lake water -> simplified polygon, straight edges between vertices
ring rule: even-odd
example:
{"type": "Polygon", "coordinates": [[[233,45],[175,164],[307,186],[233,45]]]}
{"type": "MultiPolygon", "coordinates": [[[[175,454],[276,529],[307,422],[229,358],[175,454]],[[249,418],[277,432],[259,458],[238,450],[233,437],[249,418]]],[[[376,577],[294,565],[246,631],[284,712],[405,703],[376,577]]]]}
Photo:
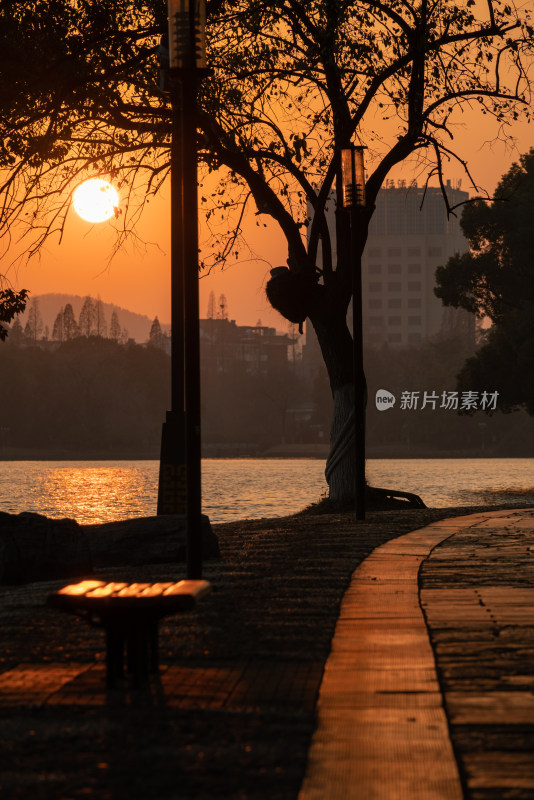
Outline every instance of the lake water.
{"type": "MultiPolygon", "coordinates": [[[[2,461],[0,465],[0,511],[14,513],[33,511],[52,517],[71,517],[83,524],[96,523],[156,514],[159,463],[155,461],[2,461]]],[[[325,496],[327,491],[324,475],[324,461],[320,459],[207,459],[203,461],[203,510],[213,522],[226,522],[239,519],[284,516],[298,511],[325,496]]],[[[441,507],[516,502],[534,503],[534,459],[368,459],[367,464],[367,479],[372,486],[398,489],[418,493],[429,507],[441,507]]]]}

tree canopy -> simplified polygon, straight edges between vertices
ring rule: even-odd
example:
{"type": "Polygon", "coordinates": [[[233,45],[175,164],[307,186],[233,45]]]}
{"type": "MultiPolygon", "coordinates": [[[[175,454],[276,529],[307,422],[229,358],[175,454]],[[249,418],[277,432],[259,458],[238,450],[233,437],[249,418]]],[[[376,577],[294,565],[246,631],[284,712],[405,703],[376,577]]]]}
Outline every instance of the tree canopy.
{"type": "MultiPolygon", "coordinates": [[[[222,182],[207,200],[207,216],[214,221],[217,207],[236,210],[237,220],[231,235],[211,257],[220,261],[234,252],[244,203],[253,200],[258,212],[275,218],[287,239],[291,258],[315,263],[320,235],[323,239],[324,270],[331,270],[323,211],[337,171],[337,150],[355,136],[374,150],[374,167],[367,186],[370,205],[391,167],[417,150],[426,151],[428,168],[441,174],[444,162],[454,157],[451,123],[465,104],[475,104],[504,123],[530,111],[529,69],[534,30],[529,12],[495,0],[477,17],[473,0],[432,3],[427,0],[310,0],[208,1],[208,60],[214,73],[203,82],[199,126],[200,158],[207,170],[216,171],[222,182]],[[301,234],[307,218],[306,202],[316,211],[311,226],[309,256],[301,234]],[[382,120],[394,120],[389,134],[384,134],[382,120]]],[[[143,198],[158,190],[169,169],[170,110],[168,96],[159,89],[157,53],[161,37],[166,31],[166,4],[160,0],[101,0],[59,0],[31,3],[13,0],[1,5],[0,126],[2,137],[0,164],[3,169],[4,231],[17,219],[28,227],[34,247],[50,232],[61,230],[73,187],[91,172],[114,176],[127,192],[137,186],[143,198]]],[[[128,230],[138,209],[132,197],[122,220],[128,230]]]]}
{"type": "Polygon", "coordinates": [[[462,388],[478,389],[491,387],[500,390],[500,408],[507,410],[524,405],[530,414],[534,414],[534,231],[532,224],[534,212],[534,150],[530,149],[501,179],[491,203],[480,200],[465,206],[460,223],[470,245],[470,252],[451,258],[445,266],[438,269],[436,294],[447,305],[464,308],[494,323],[485,336],[484,343],[475,356],[467,360],[459,376],[462,388]]]}
{"type": "MultiPolygon", "coordinates": [[[[377,193],[392,168],[415,154],[422,173],[437,176],[447,202],[444,170],[454,160],[469,172],[464,156],[455,151],[454,125],[465,108],[477,108],[504,126],[532,110],[530,83],[534,34],[531,10],[498,0],[440,0],[207,0],[208,62],[212,70],[200,88],[197,136],[203,183],[200,194],[210,239],[205,248],[204,267],[222,264],[240,252],[246,210],[274,221],[286,241],[290,279],[279,272],[276,306],[292,321],[310,320],[318,336],[335,400],[352,387],[352,343],[345,319],[352,292],[353,265],[363,251],[377,193]],[[339,149],[354,141],[368,146],[367,206],[357,214],[357,252],[350,256],[350,215],[338,212],[334,233],[328,229],[325,211],[335,190],[340,210],[339,149]]],[[[165,3],[160,0],[38,0],[30,5],[22,0],[10,0],[0,6],[0,134],[4,232],[11,232],[16,221],[22,225],[31,255],[51,233],[62,234],[73,188],[88,175],[100,174],[113,178],[126,201],[118,227],[118,245],[133,228],[145,201],[158,191],[169,173],[171,116],[169,98],[158,86],[158,48],[167,28],[165,3]]],[[[348,407],[342,402],[340,425],[348,407]]]]}

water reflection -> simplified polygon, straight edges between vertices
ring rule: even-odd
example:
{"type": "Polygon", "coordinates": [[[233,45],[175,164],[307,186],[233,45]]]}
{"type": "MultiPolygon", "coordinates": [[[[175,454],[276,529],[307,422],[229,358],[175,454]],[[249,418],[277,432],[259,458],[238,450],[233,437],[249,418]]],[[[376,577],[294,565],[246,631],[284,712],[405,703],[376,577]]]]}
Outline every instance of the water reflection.
{"type": "MultiPolygon", "coordinates": [[[[0,462],[0,511],[12,513],[32,511],[56,518],[69,517],[86,524],[155,515],[156,511],[159,462],[155,461],[79,462],[0,462]]],[[[203,510],[214,523],[247,518],[278,517],[297,512],[325,495],[324,461],[317,459],[205,459],[202,464],[203,510]]],[[[372,485],[418,493],[428,506],[443,507],[522,502],[534,504],[534,459],[370,459],[367,463],[367,477],[372,485]]]]}
{"type": "Polygon", "coordinates": [[[42,513],[54,517],[68,509],[76,508],[75,518],[80,522],[93,523],[107,522],[112,519],[140,516],[140,510],[143,509],[143,515],[155,514],[154,478],[152,474],[147,475],[143,469],[128,467],[91,467],[80,466],[51,470],[43,476],[38,486],[39,493],[46,502],[49,510],[42,513]]]}
{"type": "MultiPolygon", "coordinates": [[[[0,462],[0,510],[12,513],[32,511],[56,518],[70,517],[82,524],[98,523],[156,514],[159,461],[87,462],[29,462],[0,462]]],[[[254,460],[250,459],[207,459],[202,463],[203,497],[203,510],[214,523],[245,518],[275,517],[293,513],[318,500],[325,493],[324,461],[311,459],[254,460]]]]}
{"type": "Polygon", "coordinates": [[[465,459],[375,459],[367,461],[367,478],[372,485],[396,488],[419,494],[428,506],[437,507],[510,503],[517,502],[534,504],[534,459],[524,458],[469,458],[465,459]]]}
{"type": "Polygon", "coordinates": [[[157,472],[153,462],[89,462],[5,462],[0,465],[0,473],[3,489],[0,501],[0,510],[9,512],[32,511],[52,517],[72,517],[82,524],[98,523],[138,516],[149,516],[156,513],[157,472]],[[8,486],[10,490],[7,496],[5,491],[8,486]]]}

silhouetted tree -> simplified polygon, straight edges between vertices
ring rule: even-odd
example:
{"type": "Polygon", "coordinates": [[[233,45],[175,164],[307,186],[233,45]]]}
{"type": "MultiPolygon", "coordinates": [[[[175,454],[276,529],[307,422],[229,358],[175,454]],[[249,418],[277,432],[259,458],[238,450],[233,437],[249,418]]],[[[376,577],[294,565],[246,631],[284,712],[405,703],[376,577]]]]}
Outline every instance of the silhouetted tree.
{"type": "Polygon", "coordinates": [[[80,313],[78,321],[79,334],[87,338],[96,334],[96,308],[94,299],[88,295],[84,300],[80,313]]]}
{"type": "Polygon", "coordinates": [[[54,322],[52,334],[52,339],[60,342],[64,340],[63,329],[63,322],[64,310],[65,309],[61,308],[56,317],[54,322]]]}
{"type": "Polygon", "coordinates": [[[17,316],[13,322],[9,330],[9,342],[16,346],[17,346],[23,343],[25,338],[23,329],[19,318],[17,316]]]}
{"type": "Polygon", "coordinates": [[[163,333],[161,327],[158,317],[156,316],[153,321],[151,327],[149,337],[149,344],[154,347],[164,347],[165,338],[163,333]]]}
{"type": "Polygon", "coordinates": [[[78,337],[79,333],[78,325],[76,321],[72,306],[69,302],[65,307],[63,313],[63,341],[69,341],[78,337]]]}
{"type": "Polygon", "coordinates": [[[25,338],[30,341],[36,342],[40,337],[43,331],[43,321],[40,313],[38,299],[32,299],[29,310],[28,317],[24,330],[25,338]]]}
{"type": "MultiPolygon", "coordinates": [[[[208,59],[214,71],[201,85],[198,131],[200,161],[221,180],[217,188],[204,192],[208,221],[219,214],[228,225],[227,235],[216,227],[206,265],[222,264],[239,253],[246,204],[253,203],[258,215],[270,216],[287,242],[289,272],[278,281],[276,307],[293,323],[309,318],[317,334],[328,373],[334,404],[333,439],[344,428],[353,405],[352,344],[346,318],[352,291],[352,267],[363,251],[377,193],[393,167],[417,153],[420,163],[439,178],[445,195],[443,164],[455,159],[467,169],[461,154],[455,151],[451,127],[457,111],[476,106],[502,124],[515,119],[521,110],[530,113],[528,62],[534,50],[534,32],[529,4],[517,7],[492,0],[477,5],[474,0],[387,0],[276,0],[208,0],[208,59]],[[341,208],[342,189],[339,183],[339,150],[355,138],[368,144],[374,155],[367,184],[367,205],[357,213],[356,253],[350,253],[350,218],[341,208]],[[325,212],[333,188],[337,198],[335,242],[327,226],[325,212]],[[394,120],[390,127],[373,134],[381,119],[394,120]],[[319,243],[322,251],[322,272],[317,271],[319,243]],[[308,220],[307,203],[314,215],[308,220]]],[[[165,3],[121,0],[105,5],[59,0],[52,6],[13,0],[0,6],[0,47],[4,55],[0,68],[0,161],[5,170],[4,230],[32,209],[30,254],[61,222],[72,186],[86,168],[111,175],[126,186],[137,187],[146,177],[146,197],[157,190],[169,168],[170,105],[157,86],[157,48],[166,27],[165,3]]],[[[354,493],[353,461],[349,449],[332,474],[331,495],[344,500],[354,493]]]]}
{"type": "Polygon", "coordinates": [[[438,268],[436,293],[445,304],[466,309],[491,320],[492,326],[486,334],[483,345],[474,356],[468,359],[458,377],[460,388],[483,391],[490,389],[499,390],[499,409],[508,410],[524,405],[530,414],[534,414],[534,227],[534,149],[530,149],[502,178],[495,193],[495,200],[490,203],[480,200],[465,206],[460,223],[470,245],[470,252],[450,258],[445,267],[438,268]]]}
{"type": "Polygon", "coordinates": [[[100,296],[96,298],[95,307],[95,332],[97,336],[103,338],[107,337],[107,323],[105,315],[104,307],[100,296]]]}
{"type": "Polygon", "coordinates": [[[1,323],[10,323],[16,315],[20,313],[25,309],[28,291],[24,290],[17,292],[11,289],[5,289],[0,292],[0,341],[5,340],[8,334],[9,329],[1,323]]]}
{"type": "Polygon", "coordinates": [[[109,337],[113,340],[118,342],[121,337],[121,328],[116,310],[112,312],[110,324],[109,337]]]}

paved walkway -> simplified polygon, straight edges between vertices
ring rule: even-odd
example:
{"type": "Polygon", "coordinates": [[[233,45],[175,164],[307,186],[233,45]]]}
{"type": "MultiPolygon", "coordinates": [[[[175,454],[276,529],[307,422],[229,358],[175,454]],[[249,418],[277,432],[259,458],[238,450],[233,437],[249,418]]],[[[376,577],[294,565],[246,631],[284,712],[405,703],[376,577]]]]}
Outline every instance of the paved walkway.
{"type": "MultiPolygon", "coordinates": [[[[399,537],[409,523],[387,515],[369,519],[358,538],[349,519],[311,529],[304,516],[292,528],[227,534],[223,562],[206,566],[206,576],[218,586],[199,616],[166,623],[162,639],[166,666],[144,693],[105,690],[101,632],[44,609],[44,600],[53,585],[34,585],[3,591],[4,649],[0,649],[0,796],[11,799],[158,800],[237,800],[405,800],[534,800],[534,510],[485,512],[438,521],[399,537]],[[357,563],[338,616],[339,600],[357,563]],[[316,708],[318,725],[308,751],[316,708]],[[323,670],[337,616],[332,646],[323,670]]],[[[436,517],[423,510],[418,526],[436,517]]]]}
{"type": "Polygon", "coordinates": [[[494,654],[493,670],[506,669],[507,652],[533,644],[534,622],[534,581],[524,570],[507,577],[523,586],[497,585],[512,563],[534,557],[533,547],[521,541],[518,532],[534,528],[534,511],[482,513],[441,521],[381,545],[356,569],[342,605],[318,700],[318,719],[299,800],[463,800],[464,791],[450,736],[447,711],[453,726],[470,726],[479,722],[507,727],[503,747],[489,752],[475,751],[461,767],[467,792],[488,789],[498,797],[534,797],[534,659],[524,664],[524,674],[503,675],[510,680],[504,691],[482,692],[471,685],[450,688],[444,706],[425,614],[431,630],[453,625],[463,644],[479,655],[507,628],[508,637],[501,636],[499,657],[494,654]],[[443,548],[441,581],[429,560],[428,573],[434,577],[434,587],[419,591],[418,578],[422,562],[446,539],[454,549],[443,548]],[[460,589],[450,584],[451,572],[457,576],[467,566],[472,572],[478,560],[478,574],[460,589]],[[530,737],[514,752],[511,735],[521,725],[530,726],[530,737]],[[469,637],[471,626],[483,622],[474,641],[469,637]],[[480,543],[480,531],[487,533],[491,540],[480,543]],[[472,547],[474,534],[479,548],[472,547]],[[464,539],[454,546],[461,533],[464,539]]]}

